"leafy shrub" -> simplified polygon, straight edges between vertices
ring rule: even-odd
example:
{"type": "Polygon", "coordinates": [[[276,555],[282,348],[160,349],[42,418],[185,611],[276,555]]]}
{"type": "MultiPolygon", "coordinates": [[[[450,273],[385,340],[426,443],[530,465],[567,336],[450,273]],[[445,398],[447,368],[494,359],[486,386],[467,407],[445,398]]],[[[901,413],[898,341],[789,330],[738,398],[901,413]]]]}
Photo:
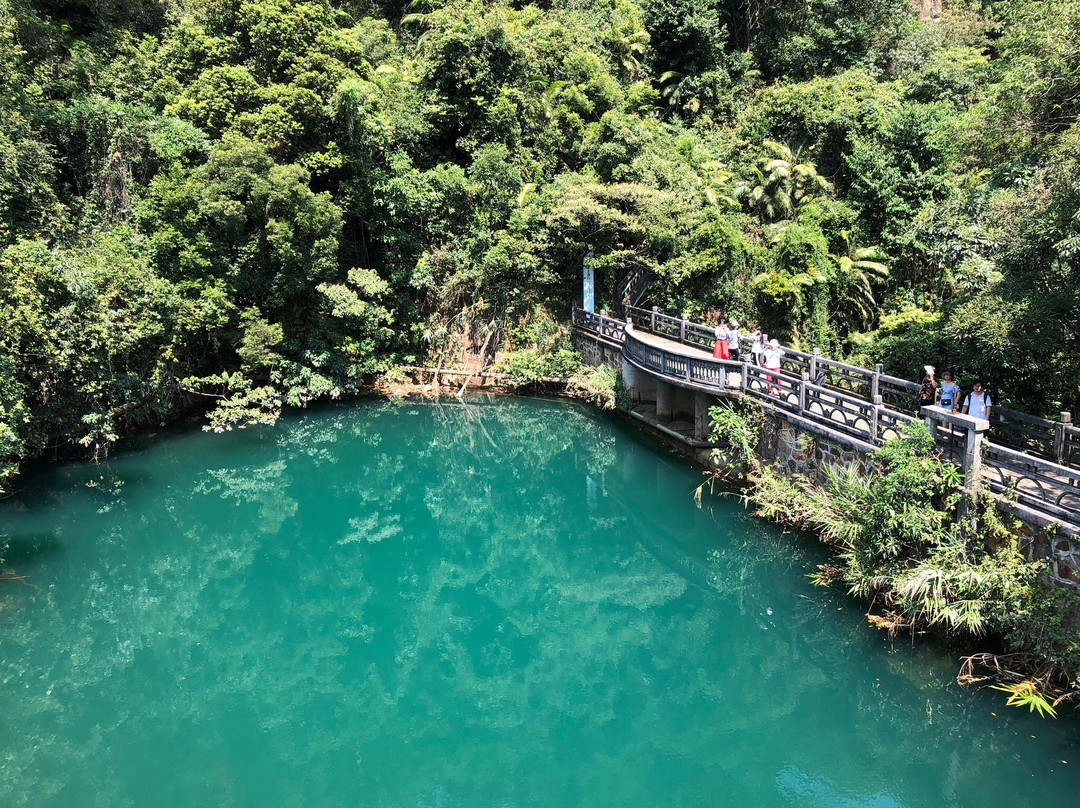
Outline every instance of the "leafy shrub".
{"type": "Polygon", "coordinates": [[[604,410],[610,410],[617,407],[620,383],[618,373],[610,366],[603,365],[582,371],[569,380],[568,391],[573,395],[589,402],[604,410]]]}
{"type": "MultiPolygon", "coordinates": [[[[711,425],[710,440],[727,444],[735,454],[735,458],[753,468],[760,466],[757,455],[757,449],[760,442],[764,418],[762,408],[755,402],[745,399],[739,399],[732,402],[724,402],[719,406],[710,407],[709,412],[711,425]]],[[[722,459],[721,453],[715,449],[712,454],[714,459],[718,460],[722,459]]]]}
{"type": "Polygon", "coordinates": [[[868,475],[854,466],[828,469],[824,488],[802,480],[791,481],[766,468],[756,473],[750,497],[759,515],[816,532],[837,550],[838,574],[853,593],[869,599],[885,610],[885,616],[873,616],[870,622],[895,632],[900,627],[933,627],[970,636],[991,633],[1004,638],[1011,647],[1051,665],[1052,675],[1043,675],[1043,682],[1064,673],[1075,688],[1080,664],[1080,645],[1075,630],[1080,601],[1078,594],[1049,588],[1044,583],[1047,561],[1027,561],[1019,551],[1015,531],[999,517],[991,497],[981,494],[970,498],[964,519],[958,519],[960,480],[959,470],[937,457],[932,436],[924,424],[912,424],[903,437],[889,441],[873,456],[881,471],[868,475]]]}
{"type": "Polygon", "coordinates": [[[578,373],[581,367],[581,358],[576,352],[568,349],[559,349],[551,353],[543,353],[532,347],[505,354],[496,365],[496,371],[507,373],[513,382],[520,384],[535,383],[546,377],[555,377],[564,378],[573,376],[578,373]]]}

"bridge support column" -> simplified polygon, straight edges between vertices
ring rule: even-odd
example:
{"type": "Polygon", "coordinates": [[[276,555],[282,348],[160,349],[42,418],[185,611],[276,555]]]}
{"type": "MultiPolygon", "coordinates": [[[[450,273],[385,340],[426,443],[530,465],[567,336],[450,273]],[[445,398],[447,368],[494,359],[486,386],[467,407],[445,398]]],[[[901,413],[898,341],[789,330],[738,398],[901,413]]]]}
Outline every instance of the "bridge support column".
{"type": "Polygon", "coordinates": [[[622,360],[622,377],[623,383],[630,400],[633,404],[639,404],[641,401],[641,374],[639,370],[624,358],[622,360]]]}
{"type": "Polygon", "coordinates": [[[974,430],[968,430],[963,462],[963,468],[965,475],[965,489],[971,490],[981,471],[981,453],[980,448],[982,433],[974,430]]]}
{"type": "Polygon", "coordinates": [[[711,431],[711,420],[709,416],[709,410],[713,402],[713,398],[707,394],[697,391],[695,394],[695,404],[694,437],[700,440],[706,439],[711,431]]]}
{"type": "Polygon", "coordinates": [[[671,422],[673,419],[674,390],[672,385],[665,381],[658,379],[656,382],[656,418],[658,422],[671,422]]]}
{"type": "Polygon", "coordinates": [[[972,499],[977,491],[977,486],[981,471],[981,462],[982,458],[981,443],[983,436],[989,429],[989,421],[985,419],[972,419],[982,423],[977,426],[968,430],[963,462],[964,480],[964,493],[959,508],[959,516],[962,518],[966,516],[972,499]]]}

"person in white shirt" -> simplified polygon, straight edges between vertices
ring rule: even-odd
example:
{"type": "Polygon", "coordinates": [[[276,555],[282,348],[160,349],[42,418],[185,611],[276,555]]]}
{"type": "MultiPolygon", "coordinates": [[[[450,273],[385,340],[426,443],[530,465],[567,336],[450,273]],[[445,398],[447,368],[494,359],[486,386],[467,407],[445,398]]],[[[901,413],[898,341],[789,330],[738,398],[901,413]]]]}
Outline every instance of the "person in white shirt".
{"type": "Polygon", "coordinates": [[[765,375],[768,382],[768,392],[773,395],[779,395],[780,389],[778,382],[780,377],[782,349],[778,341],[774,339],[769,342],[765,350],[763,363],[766,370],[771,372],[765,375]]]}
{"type": "Polygon", "coordinates": [[[731,359],[738,361],[740,357],[741,345],[741,334],[739,330],[739,323],[735,320],[731,320],[730,324],[728,341],[729,343],[729,355],[731,359]]]}
{"type": "Polygon", "coordinates": [[[989,395],[984,389],[981,381],[976,381],[973,385],[972,392],[965,397],[963,409],[963,413],[978,418],[989,419],[991,411],[992,402],[989,395]]]}

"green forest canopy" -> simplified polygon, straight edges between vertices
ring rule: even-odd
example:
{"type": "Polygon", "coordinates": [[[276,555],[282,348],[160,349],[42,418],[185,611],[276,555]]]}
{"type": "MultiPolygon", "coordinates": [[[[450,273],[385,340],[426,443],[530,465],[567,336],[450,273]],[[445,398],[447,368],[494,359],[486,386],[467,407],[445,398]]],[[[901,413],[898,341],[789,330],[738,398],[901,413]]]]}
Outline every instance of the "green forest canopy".
{"type": "Polygon", "coordinates": [[[125,429],[207,401],[216,428],[274,419],[282,407],[353,392],[372,374],[439,354],[447,345],[480,332],[517,345],[566,316],[578,292],[582,256],[593,250],[608,290],[629,262],[645,263],[663,277],[652,302],[700,320],[729,314],[791,341],[914,377],[926,360],[990,382],[996,397],[1040,415],[1080,405],[1080,124],[1080,4],[1071,0],[949,0],[940,19],[922,20],[909,0],[556,0],[542,3],[181,0],[0,0],[0,486],[20,460],[73,441],[101,452],[125,429]]]}

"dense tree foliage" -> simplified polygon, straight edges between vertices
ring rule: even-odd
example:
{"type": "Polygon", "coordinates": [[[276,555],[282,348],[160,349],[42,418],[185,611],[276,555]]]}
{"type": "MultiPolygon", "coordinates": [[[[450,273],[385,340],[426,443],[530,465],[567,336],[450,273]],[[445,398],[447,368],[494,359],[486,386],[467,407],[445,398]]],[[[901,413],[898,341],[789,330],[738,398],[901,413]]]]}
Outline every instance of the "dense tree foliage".
{"type": "Polygon", "coordinates": [[[453,362],[465,351],[534,347],[532,323],[563,320],[578,291],[582,258],[593,251],[604,299],[629,265],[651,266],[663,279],[651,302],[698,318],[731,314],[781,337],[911,374],[927,360],[990,381],[996,397],[1044,413],[1080,405],[1080,313],[1074,291],[1080,260],[1080,7],[1068,0],[956,0],[938,20],[921,21],[908,1],[557,0],[539,5],[478,0],[373,4],[332,0],[3,0],[0,4],[0,463],[0,486],[19,459],[75,442],[101,452],[128,427],[206,402],[217,429],[274,418],[282,407],[353,391],[375,372],[413,361],[453,362]]]}

